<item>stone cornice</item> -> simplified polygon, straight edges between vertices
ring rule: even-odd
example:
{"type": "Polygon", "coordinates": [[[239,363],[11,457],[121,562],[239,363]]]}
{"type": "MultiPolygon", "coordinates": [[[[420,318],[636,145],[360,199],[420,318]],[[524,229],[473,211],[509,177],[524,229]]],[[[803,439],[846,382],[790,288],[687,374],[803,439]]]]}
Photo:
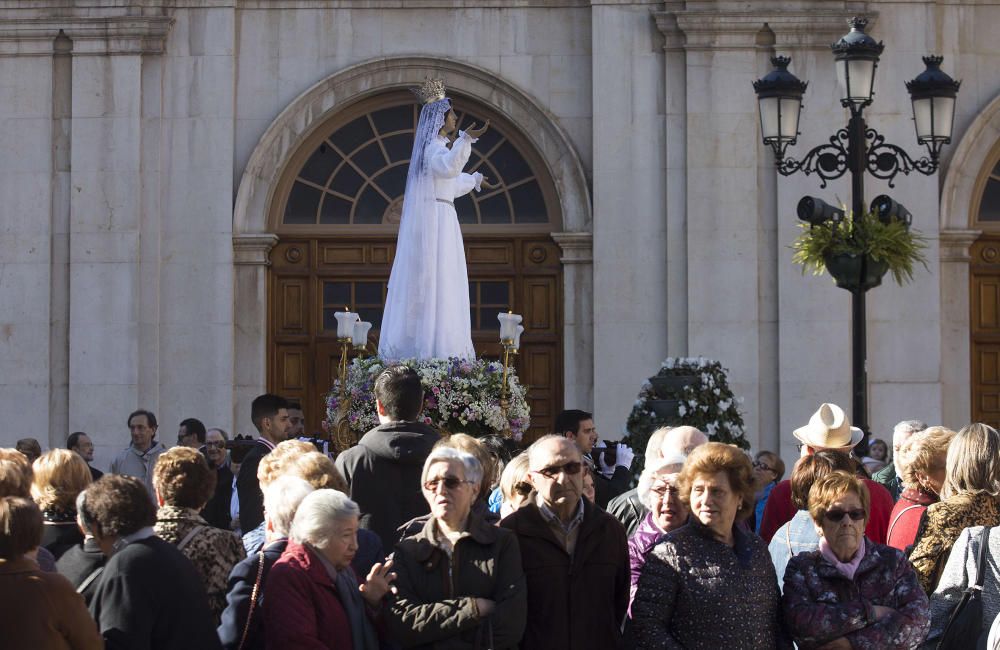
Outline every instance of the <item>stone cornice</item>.
{"type": "Polygon", "coordinates": [[[943,230],[939,232],[940,258],[942,262],[953,262],[966,263],[971,261],[970,247],[983,232],[979,230],[943,230]]]}
{"type": "Polygon", "coordinates": [[[269,256],[271,250],[280,239],[275,235],[270,233],[260,233],[258,234],[251,234],[237,235],[233,237],[234,265],[249,265],[270,266],[269,256]]]}
{"type": "Polygon", "coordinates": [[[165,48],[165,42],[173,21],[172,17],[161,16],[136,16],[21,18],[0,20],[0,56],[36,56],[53,54],[53,40],[62,32],[73,42],[72,52],[74,56],[93,55],[163,54],[165,48]]]}
{"type": "MultiPolygon", "coordinates": [[[[878,13],[865,10],[863,3],[847,3],[843,9],[804,9],[784,10],[777,8],[771,11],[756,7],[752,10],[727,10],[694,8],[681,9],[678,2],[667,2],[666,11],[653,13],[656,24],[666,40],[665,49],[708,50],[750,50],[762,45],[771,46],[777,49],[825,49],[848,31],[846,19],[854,14],[864,14],[874,24],[878,13]]],[[[688,7],[695,3],[687,2],[688,7]]]]}
{"type": "Polygon", "coordinates": [[[554,241],[560,246],[562,253],[560,260],[563,264],[589,264],[593,262],[593,234],[588,232],[560,232],[551,234],[554,241]]]}

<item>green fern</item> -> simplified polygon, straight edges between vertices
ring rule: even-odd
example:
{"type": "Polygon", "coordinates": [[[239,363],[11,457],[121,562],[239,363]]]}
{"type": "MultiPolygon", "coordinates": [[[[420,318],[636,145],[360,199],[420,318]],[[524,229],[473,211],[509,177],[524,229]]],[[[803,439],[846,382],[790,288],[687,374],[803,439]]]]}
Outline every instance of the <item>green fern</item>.
{"type": "Polygon", "coordinates": [[[815,275],[821,275],[826,271],[825,258],[829,255],[847,254],[866,255],[877,261],[886,263],[896,283],[900,285],[913,281],[914,266],[917,262],[927,269],[927,260],[924,253],[927,247],[927,239],[918,231],[908,228],[904,222],[894,219],[887,224],[882,222],[875,213],[866,213],[857,221],[850,214],[839,222],[829,221],[813,226],[800,222],[801,233],[791,246],[794,252],[793,261],[803,267],[803,273],[808,271],[815,275]]]}

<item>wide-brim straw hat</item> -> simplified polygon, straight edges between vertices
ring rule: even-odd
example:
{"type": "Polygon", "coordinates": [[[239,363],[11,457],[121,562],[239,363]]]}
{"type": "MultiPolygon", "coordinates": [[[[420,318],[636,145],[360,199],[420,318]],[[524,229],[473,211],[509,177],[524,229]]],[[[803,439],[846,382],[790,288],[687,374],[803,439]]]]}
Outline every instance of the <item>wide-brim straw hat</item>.
{"type": "Polygon", "coordinates": [[[849,419],[841,407],[831,403],[825,403],[811,416],[808,424],[795,430],[792,435],[804,444],[812,448],[817,449],[850,450],[860,442],[864,436],[864,432],[859,428],[851,426],[849,419]]]}

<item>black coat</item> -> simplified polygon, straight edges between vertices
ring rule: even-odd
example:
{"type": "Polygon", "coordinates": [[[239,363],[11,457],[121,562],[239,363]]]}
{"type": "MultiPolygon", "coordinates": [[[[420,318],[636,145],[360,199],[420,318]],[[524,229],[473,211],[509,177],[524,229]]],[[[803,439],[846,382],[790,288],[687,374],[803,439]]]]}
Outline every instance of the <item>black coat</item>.
{"type": "Polygon", "coordinates": [[[594,470],[595,503],[601,508],[606,509],[610,500],[622,494],[628,490],[632,477],[628,469],[623,466],[616,466],[614,473],[610,479],[604,476],[599,470],[594,470]]]}
{"type": "MultiPolygon", "coordinates": [[[[89,537],[84,540],[82,545],[75,546],[66,551],[59,559],[57,563],[57,570],[70,581],[76,589],[97,570],[105,565],[106,559],[94,538],[89,537]]],[[[92,579],[87,587],[81,593],[88,607],[99,582],[99,578],[92,579]]]]}
{"type": "Polygon", "coordinates": [[[272,448],[258,439],[257,443],[248,453],[241,464],[237,480],[237,489],[239,504],[239,510],[240,530],[245,533],[254,529],[264,521],[263,496],[257,476],[258,467],[263,457],[270,453],[272,448]]]}
{"type": "Polygon", "coordinates": [[[85,541],[76,521],[61,523],[54,523],[46,522],[43,526],[43,532],[41,546],[49,550],[57,561],[65,552],[85,541]]]}
{"type": "Polygon", "coordinates": [[[609,501],[606,511],[620,521],[625,528],[627,536],[631,537],[649,510],[639,501],[637,488],[620,494],[609,501]]]}
{"type": "Polygon", "coordinates": [[[230,510],[232,491],[233,474],[227,465],[223,465],[216,470],[217,484],[213,495],[200,514],[210,526],[226,530],[231,529],[231,514],[230,510]]]}
{"type": "Polygon", "coordinates": [[[517,535],[527,586],[527,624],[520,648],[526,650],[614,650],[622,645],[621,626],[625,616],[629,592],[629,556],[624,529],[618,521],[583,498],[584,516],[579,528],[574,554],[570,556],[554,534],[535,503],[528,503],[501,521],[500,526],[511,530],[517,535]]]}
{"type": "Polygon", "coordinates": [[[107,650],[214,650],[221,647],[212,618],[207,595],[198,572],[188,559],[173,545],[155,536],[129,543],[109,559],[90,604],[90,610],[105,640],[107,650]]]}
{"type": "MultiPolygon", "coordinates": [[[[227,650],[239,649],[250,610],[251,598],[261,565],[261,552],[257,552],[236,564],[230,574],[226,608],[223,612],[218,632],[223,647],[227,650]]],[[[244,650],[263,650],[265,646],[265,636],[261,606],[263,602],[264,586],[270,568],[280,557],[287,545],[287,539],[282,539],[263,546],[263,568],[250,628],[247,633],[246,642],[243,646],[244,650]]]]}
{"type": "Polygon", "coordinates": [[[350,496],[358,505],[361,511],[360,526],[372,530],[381,537],[383,549],[392,549],[398,539],[397,529],[406,522],[430,511],[422,493],[420,480],[423,464],[440,435],[431,428],[419,422],[393,422],[378,426],[365,434],[356,446],[345,451],[336,459],[336,465],[350,485],[350,496]]]}

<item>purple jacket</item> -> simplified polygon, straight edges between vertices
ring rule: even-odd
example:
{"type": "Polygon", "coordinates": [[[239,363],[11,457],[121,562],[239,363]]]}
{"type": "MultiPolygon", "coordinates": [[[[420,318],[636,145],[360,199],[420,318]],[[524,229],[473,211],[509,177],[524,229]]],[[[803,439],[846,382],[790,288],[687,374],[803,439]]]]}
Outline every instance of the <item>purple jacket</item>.
{"type": "Polygon", "coordinates": [[[665,533],[654,523],[652,513],[647,512],[638,525],[635,531],[628,541],[628,546],[630,562],[630,581],[629,616],[631,616],[631,605],[636,593],[640,575],[646,562],[646,555],[656,544],[665,533]]]}
{"type": "Polygon", "coordinates": [[[819,647],[836,638],[846,637],[855,650],[900,650],[917,648],[926,637],[930,626],[929,602],[910,563],[899,550],[872,542],[865,538],[866,551],[856,571],[853,581],[848,579],[817,551],[801,553],[790,560],[784,575],[784,591],[782,601],[785,622],[799,648],[805,649],[819,647]],[[895,612],[876,621],[874,605],[889,607],[895,612]]]}

